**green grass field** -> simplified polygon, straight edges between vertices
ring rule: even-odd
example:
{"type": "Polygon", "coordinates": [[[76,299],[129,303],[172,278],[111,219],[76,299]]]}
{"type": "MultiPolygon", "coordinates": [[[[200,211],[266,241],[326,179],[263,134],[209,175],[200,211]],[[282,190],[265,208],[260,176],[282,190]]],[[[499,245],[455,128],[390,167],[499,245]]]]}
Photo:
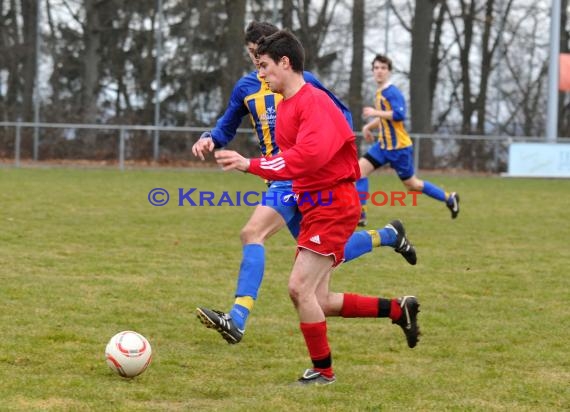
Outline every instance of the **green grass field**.
{"type": "MultiPolygon", "coordinates": [[[[242,343],[230,347],[216,332],[204,328],[194,315],[195,307],[203,305],[225,310],[231,307],[241,252],[239,232],[252,210],[248,207],[178,207],[175,200],[178,187],[219,193],[264,189],[258,178],[232,173],[164,170],[132,171],[60,169],[1,169],[0,176],[0,411],[429,411],[570,411],[570,180],[511,180],[494,177],[430,176],[429,180],[461,194],[461,215],[453,222],[445,206],[421,195],[417,207],[371,207],[369,229],[400,217],[418,250],[418,264],[413,268],[391,250],[384,247],[341,267],[334,274],[333,289],[389,297],[415,293],[420,299],[423,336],[414,350],[408,349],[401,330],[385,319],[329,319],[328,326],[338,383],[327,387],[293,388],[287,385],[310,365],[295,313],[287,294],[287,280],[294,253],[294,241],[283,231],[266,243],[267,265],[264,282],[242,343]],[[104,363],[104,347],[112,334],[129,328],[146,335],[155,350],[152,364],[144,374],[130,381],[113,374],[104,363]],[[173,195],[168,206],[152,207],[146,199],[150,189],[163,186],[173,195]]],[[[392,173],[373,176],[370,190],[404,190],[392,173]]]]}

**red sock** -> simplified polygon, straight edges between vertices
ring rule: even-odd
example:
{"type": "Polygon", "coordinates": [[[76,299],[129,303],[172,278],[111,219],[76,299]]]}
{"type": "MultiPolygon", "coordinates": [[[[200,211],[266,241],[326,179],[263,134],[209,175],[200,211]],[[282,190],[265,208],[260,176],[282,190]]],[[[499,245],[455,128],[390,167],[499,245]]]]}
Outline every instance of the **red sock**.
{"type": "Polygon", "coordinates": [[[394,320],[395,321],[399,319],[402,315],[402,311],[400,305],[397,301],[396,299],[392,299],[391,302],[390,314],[389,315],[390,319],[394,320]]]}
{"type": "Polygon", "coordinates": [[[300,323],[300,328],[303,334],[313,365],[313,369],[319,372],[324,376],[329,378],[333,376],[331,353],[326,333],[327,329],[326,321],[315,323],[300,323]]]}
{"type": "Polygon", "coordinates": [[[378,317],[379,305],[379,298],[375,297],[365,296],[356,294],[344,293],[343,305],[341,309],[341,316],[345,318],[368,317],[378,317]]]}

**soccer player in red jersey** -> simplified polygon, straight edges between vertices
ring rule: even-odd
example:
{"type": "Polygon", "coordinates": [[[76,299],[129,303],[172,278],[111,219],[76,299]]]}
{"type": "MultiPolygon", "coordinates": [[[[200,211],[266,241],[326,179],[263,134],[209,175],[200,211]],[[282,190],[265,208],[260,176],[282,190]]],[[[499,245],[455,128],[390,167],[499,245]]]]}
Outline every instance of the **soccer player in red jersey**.
{"type": "Polygon", "coordinates": [[[293,188],[302,217],[295,261],[290,275],[288,287],[290,297],[298,313],[300,325],[313,366],[296,382],[302,385],[323,385],[335,382],[331,353],[327,337],[326,316],[361,317],[389,317],[404,330],[410,347],[414,347],[418,341],[419,329],[417,322],[419,303],[415,297],[409,295],[399,299],[386,299],[347,293],[329,292],[331,270],[344,261],[344,246],[356,227],[360,214],[359,196],[354,184],[360,175],[354,134],[338,108],[325,93],[306,83],[303,78],[304,50],[295,36],[285,29],[261,40],[258,45],[259,73],[273,91],[281,94],[284,100],[279,104],[276,128],[276,140],[282,152],[276,156],[253,159],[245,158],[235,151],[222,150],[215,153],[216,161],[226,170],[240,170],[273,180],[293,180],[293,188]]]}
{"type": "MultiPolygon", "coordinates": [[[[254,208],[251,216],[240,232],[240,237],[243,246],[233,304],[230,311],[225,312],[202,306],[196,308],[196,315],[205,326],[215,330],[230,344],[236,344],[242,341],[246,330],[246,325],[258,296],[264,276],[266,262],[265,255],[265,242],[285,226],[296,240],[300,229],[301,213],[293,196],[291,180],[267,181],[268,190],[264,192],[265,198],[254,208]]],[[[262,37],[271,35],[280,29],[270,23],[252,21],[247,27],[245,33],[245,41],[247,52],[256,69],[242,77],[236,82],[224,114],[219,118],[214,128],[204,133],[192,148],[192,153],[202,159],[208,153],[226,146],[236,137],[237,130],[245,116],[250,118],[254,133],[257,137],[261,155],[267,157],[274,156],[282,152],[275,139],[276,110],[282,99],[281,95],[272,91],[264,80],[258,75],[257,41],[262,37]]],[[[345,262],[349,262],[378,247],[390,247],[405,258],[408,263],[415,265],[417,260],[415,249],[407,237],[402,222],[398,220],[393,220],[382,228],[354,232],[346,244],[344,254],[345,262]]],[[[352,127],[352,114],[340,99],[320,83],[312,73],[304,70],[303,75],[305,82],[310,84],[326,93],[343,114],[347,123],[352,127]]]]}

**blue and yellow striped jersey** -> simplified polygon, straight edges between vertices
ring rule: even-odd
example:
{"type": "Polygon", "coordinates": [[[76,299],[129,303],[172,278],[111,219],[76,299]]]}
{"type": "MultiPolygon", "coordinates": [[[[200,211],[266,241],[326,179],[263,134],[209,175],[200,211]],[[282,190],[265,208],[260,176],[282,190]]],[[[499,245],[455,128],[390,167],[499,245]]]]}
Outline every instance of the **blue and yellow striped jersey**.
{"type": "Polygon", "coordinates": [[[404,97],[398,88],[393,85],[390,85],[382,89],[377,89],[375,104],[377,110],[389,111],[393,111],[393,118],[391,121],[380,117],[380,124],[378,140],[381,148],[387,150],[401,149],[412,145],[411,139],[404,126],[404,122],[406,115],[406,106],[404,97]]]}
{"type": "MultiPolygon", "coordinates": [[[[275,141],[275,130],[277,107],[282,100],[282,96],[271,91],[264,80],[259,78],[257,70],[243,77],[236,83],[232,92],[228,106],[222,116],[211,131],[212,137],[216,147],[224,147],[234,138],[237,130],[244,116],[248,115],[259,142],[259,146],[263,156],[279,154],[280,150],[275,141]]],[[[326,92],[343,113],[352,129],[352,118],[349,110],[333,93],[328,90],[309,72],[304,72],[305,81],[326,92]]]]}

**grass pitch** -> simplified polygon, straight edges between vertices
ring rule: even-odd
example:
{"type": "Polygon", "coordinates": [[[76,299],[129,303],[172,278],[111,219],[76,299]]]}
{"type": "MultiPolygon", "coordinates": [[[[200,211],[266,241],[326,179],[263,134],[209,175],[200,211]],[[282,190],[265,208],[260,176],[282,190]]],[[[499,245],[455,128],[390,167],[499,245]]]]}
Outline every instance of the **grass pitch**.
{"type": "MultiPolygon", "coordinates": [[[[462,211],[454,222],[442,204],[420,195],[417,206],[371,207],[368,230],[401,217],[418,251],[418,266],[412,267],[391,250],[384,247],[340,267],[334,274],[333,289],[387,297],[414,294],[420,298],[422,338],[416,349],[408,350],[401,330],[385,319],[329,319],[328,326],[338,383],[322,388],[292,388],[287,385],[310,365],[295,313],[287,295],[287,279],[294,253],[294,243],[286,231],[275,235],[266,245],[267,268],[261,291],[242,343],[230,347],[216,332],[204,328],[194,315],[196,305],[228,310],[232,303],[241,252],[239,231],[253,210],[249,207],[177,206],[177,188],[214,192],[261,191],[265,187],[256,177],[235,173],[180,171],[147,171],[3,169],[0,174],[0,408],[5,411],[191,411],[383,411],[400,410],[443,411],[561,411],[570,409],[570,276],[570,180],[513,180],[490,177],[428,176],[431,181],[461,194],[462,211]],[[143,375],[131,380],[115,376],[104,363],[104,349],[109,337],[126,328],[138,331],[149,339],[154,351],[154,361],[143,375]],[[172,194],[168,205],[152,207],[147,198],[150,189],[162,186],[172,194]]],[[[404,189],[391,173],[373,176],[370,190],[399,191],[404,189]]]]}

